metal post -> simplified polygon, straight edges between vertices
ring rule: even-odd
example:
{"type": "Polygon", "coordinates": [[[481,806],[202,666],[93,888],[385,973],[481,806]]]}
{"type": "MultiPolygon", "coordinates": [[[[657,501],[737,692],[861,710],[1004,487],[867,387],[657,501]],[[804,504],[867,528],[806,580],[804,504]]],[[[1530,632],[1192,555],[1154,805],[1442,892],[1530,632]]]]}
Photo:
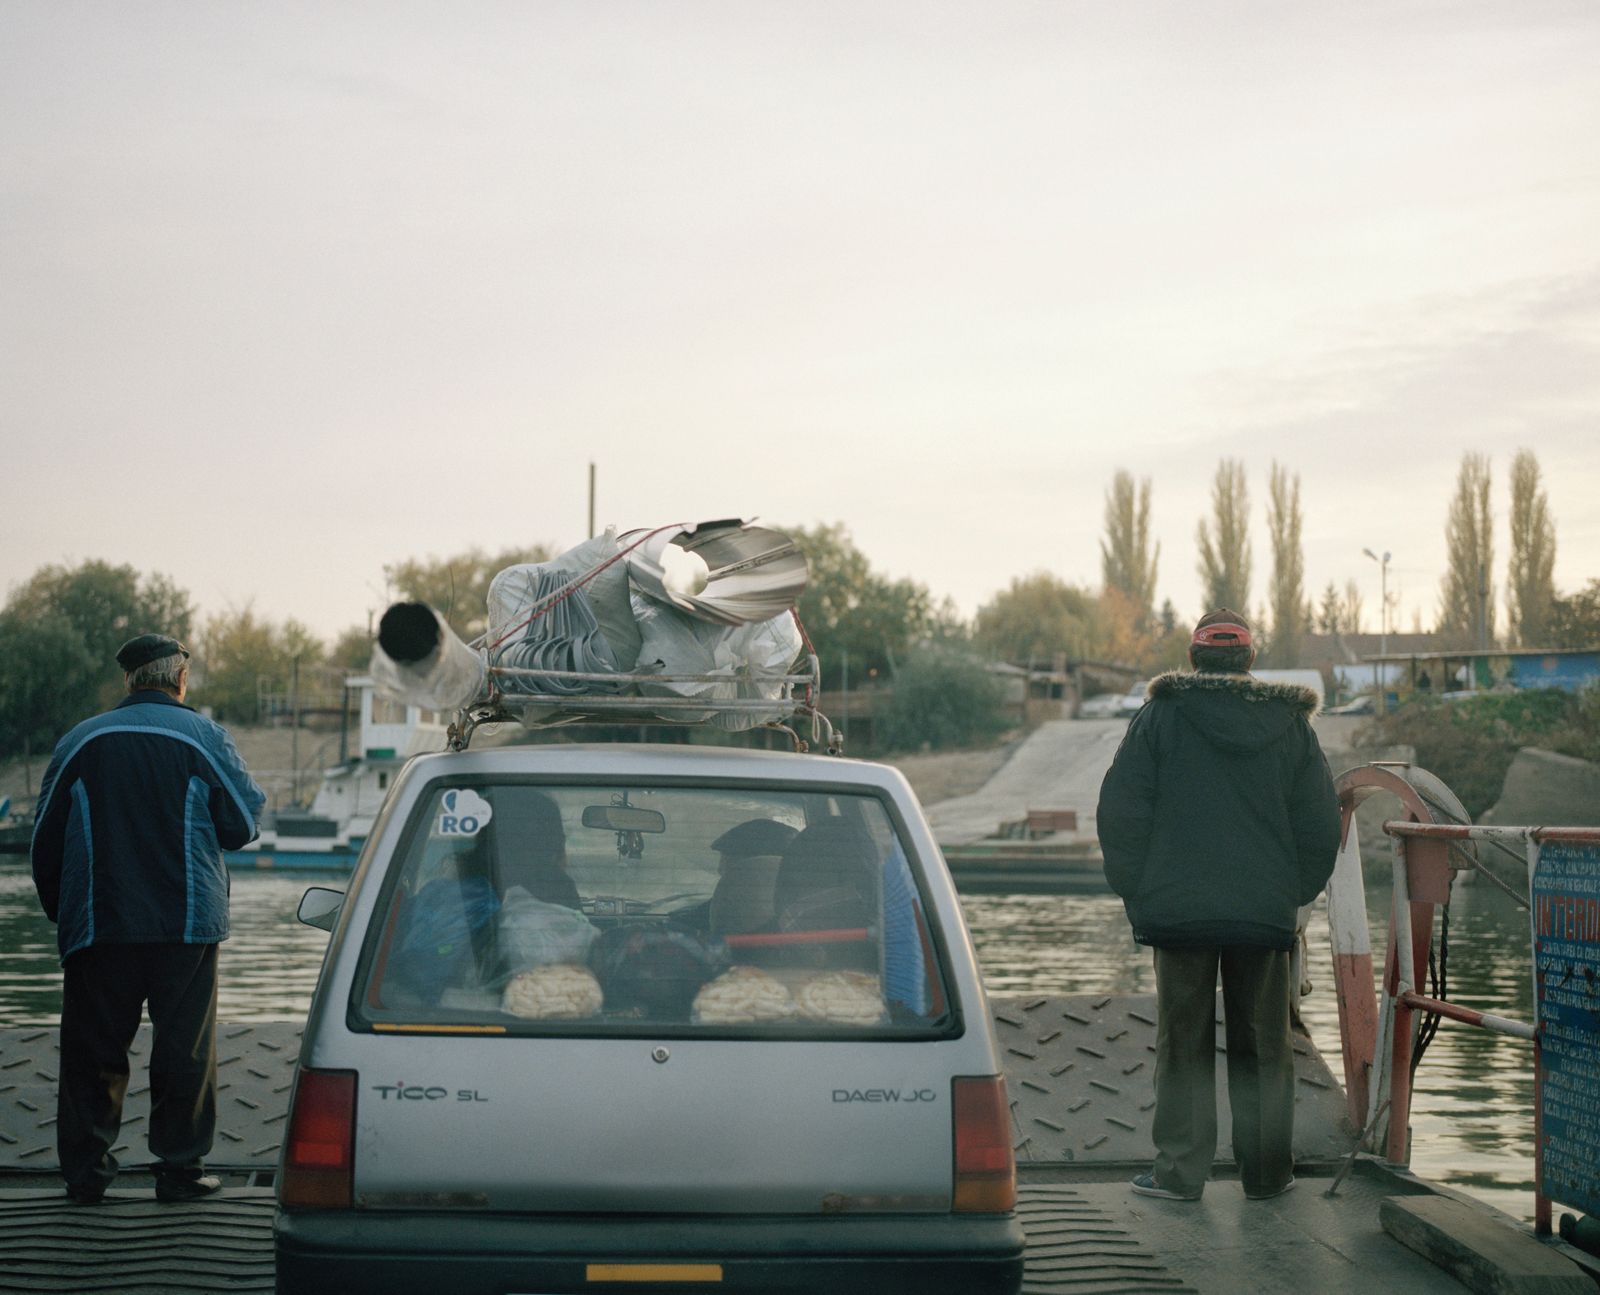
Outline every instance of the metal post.
{"type": "Polygon", "coordinates": [[[1387,655],[1387,620],[1388,614],[1387,591],[1387,568],[1390,558],[1390,552],[1384,551],[1380,571],[1380,596],[1381,600],[1380,617],[1380,655],[1387,655]]]}
{"type": "Polygon", "coordinates": [[[596,465],[592,460],[589,465],[588,520],[588,537],[592,539],[596,532],[595,514],[596,488],[596,465]]]}
{"type": "Polygon", "coordinates": [[[1352,1124],[1361,1128],[1373,1118],[1368,1096],[1377,1053],[1379,1032],[1369,925],[1366,910],[1360,845],[1353,798],[1343,806],[1343,840],[1328,887],[1328,912],[1340,1025],[1348,1107],[1352,1124]]]}
{"type": "MultiPolygon", "coordinates": [[[[1530,958],[1534,1011],[1533,1060],[1534,1094],[1534,1161],[1535,1233],[1540,1236],[1550,1236],[1552,1232],[1552,1208],[1550,1199],[1543,1194],[1544,1166],[1544,1141],[1542,1095],[1543,1082],[1541,1041],[1538,1029],[1540,996],[1537,958],[1530,958]]],[[[1537,949],[1534,885],[1541,849],[1540,841],[1533,831],[1528,831],[1526,845],[1530,951],[1537,949]]]]}
{"type": "Polygon", "coordinates": [[[849,654],[847,648],[842,648],[841,653],[842,677],[840,715],[840,731],[842,736],[848,737],[849,697],[849,654]]]}
{"type": "Polygon", "coordinates": [[[1388,971],[1392,1029],[1389,1082],[1389,1108],[1386,1156],[1391,1163],[1409,1164],[1410,1065],[1413,1049],[1414,1013],[1401,997],[1402,993],[1415,987],[1415,956],[1410,895],[1406,859],[1406,843],[1402,840],[1398,844],[1393,870],[1393,893],[1388,971]]]}
{"type": "MultiPolygon", "coordinates": [[[[1380,567],[1380,656],[1387,657],[1387,620],[1388,614],[1387,591],[1387,567],[1391,554],[1385,550],[1380,567]]],[[[1387,684],[1385,678],[1380,685],[1379,712],[1384,713],[1387,708],[1387,684]]],[[[1387,672],[1387,662],[1384,662],[1384,671],[1387,672]]]]}
{"type": "MultiPolygon", "coordinates": [[[[1370,548],[1364,548],[1362,553],[1380,564],[1380,658],[1387,655],[1387,567],[1391,558],[1391,553],[1385,549],[1381,558],[1370,548]]],[[[1380,714],[1386,712],[1386,685],[1381,676],[1379,668],[1375,663],[1374,672],[1377,689],[1377,709],[1380,714]]]]}

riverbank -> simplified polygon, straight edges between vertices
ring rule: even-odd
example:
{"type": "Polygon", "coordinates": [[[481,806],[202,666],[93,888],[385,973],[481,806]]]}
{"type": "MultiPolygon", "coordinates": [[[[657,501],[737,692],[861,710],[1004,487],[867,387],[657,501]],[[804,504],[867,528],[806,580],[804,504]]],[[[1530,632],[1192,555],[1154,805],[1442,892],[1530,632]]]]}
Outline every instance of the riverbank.
{"type": "MultiPolygon", "coordinates": [[[[229,726],[229,731],[246,765],[276,804],[288,804],[297,798],[306,802],[315,794],[323,769],[339,762],[340,733],[302,726],[298,733],[288,726],[229,726]]],[[[901,770],[924,805],[976,792],[1002,767],[1021,743],[1021,735],[995,746],[969,750],[872,757],[901,770]]],[[[48,751],[26,763],[20,758],[0,760],[0,800],[10,797],[14,806],[31,806],[50,756],[48,751]]],[[[489,742],[511,734],[487,736],[489,742]]]]}

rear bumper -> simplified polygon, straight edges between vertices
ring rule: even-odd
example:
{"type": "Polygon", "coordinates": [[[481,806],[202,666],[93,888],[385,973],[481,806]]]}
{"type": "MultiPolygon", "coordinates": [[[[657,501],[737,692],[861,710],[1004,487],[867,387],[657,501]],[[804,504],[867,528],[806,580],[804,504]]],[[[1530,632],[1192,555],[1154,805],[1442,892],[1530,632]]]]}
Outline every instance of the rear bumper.
{"type": "Polygon", "coordinates": [[[444,1212],[280,1211],[275,1224],[277,1290],[296,1295],[373,1291],[391,1295],[506,1295],[510,1292],[544,1295],[624,1289],[635,1291],[869,1291],[877,1295],[1014,1295],[1021,1283],[1025,1234],[1012,1215],[581,1217],[493,1215],[475,1216],[444,1212]],[[719,1264],[721,1280],[615,1284],[591,1280],[590,1264],[719,1264]]]}

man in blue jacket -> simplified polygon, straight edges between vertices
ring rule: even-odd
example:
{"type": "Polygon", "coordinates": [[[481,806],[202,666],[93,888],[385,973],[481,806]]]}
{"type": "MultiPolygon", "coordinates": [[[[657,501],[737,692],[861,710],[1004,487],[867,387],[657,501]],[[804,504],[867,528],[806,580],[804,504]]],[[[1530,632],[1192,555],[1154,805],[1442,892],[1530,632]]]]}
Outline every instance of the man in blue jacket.
{"type": "Polygon", "coordinates": [[[1310,724],[1319,700],[1310,689],[1255,680],[1248,672],[1255,655],[1250,631],[1241,615],[1223,608],[1202,617],[1191,640],[1193,671],[1167,673],[1154,680],[1103,781],[1098,808],[1098,830],[1108,882],[1122,898],[1137,942],[1154,946],[1158,1007],[1154,1167],[1132,1181],[1136,1193],[1195,1201],[1204,1189],[1217,1147],[1214,1000],[1219,967],[1223,989],[1233,1146],[1246,1196],[1257,1199],[1278,1195],[1294,1186],[1292,1144],[1294,1092],[1290,966],[1299,908],[1319,895],[1332,873],[1340,836],[1339,808],[1328,766],[1310,724]]]}
{"type": "Polygon", "coordinates": [[[58,1158],[70,1198],[83,1204],[100,1202],[119,1165],[111,1150],[117,1139],[129,1074],[128,1054],[147,1002],[152,1026],[148,1144],[155,1158],[156,1195],[162,1201],[192,1200],[216,1192],[222,1184],[202,1167],[215,1127],[217,944],[227,938],[229,881],[222,850],[251,842],[265,800],[223,728],[183,705],[188,683],[188,651],[171,637],[147,633],[130,640],[116,654],[130,693],[119,705],[74,727],[57,745],[41,786],[32,846],[32,872],[44,913],[56,924],[64,974],[57,1129],[58,1158]]]}

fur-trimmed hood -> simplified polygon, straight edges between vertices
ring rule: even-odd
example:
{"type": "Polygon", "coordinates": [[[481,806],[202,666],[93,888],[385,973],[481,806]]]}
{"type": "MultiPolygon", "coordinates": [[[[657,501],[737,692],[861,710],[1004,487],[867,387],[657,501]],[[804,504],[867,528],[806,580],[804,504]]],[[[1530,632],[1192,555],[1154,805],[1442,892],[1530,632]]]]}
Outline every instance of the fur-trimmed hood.
{"type": "Polygon", "coordinates": [[[1152,680],[1146,695],[1154,702],[1174,703],[1183,716],[1217,745],[1236,752],[1260,750],[1283,735],[1294,723],[1311,720],[1320,706],[1316,692],[1301,685],[1262,681],[1247,674],[1171,671],[1152,680]]]}
{"type": "Polygon", "coordinates": [[[1169,671],[1152,680],[1147,690],[1147,697],[1177,697],[1187,690],[1216,690],[1236,693],[1248,701],[1283,701],[1302,711],[1308,719],[1314,717],[1320,707],[1319,697],[1314,690],[1300,685],[1264,681],[1247,674],[1234,674],[1188,671],[1169,671]]]}

